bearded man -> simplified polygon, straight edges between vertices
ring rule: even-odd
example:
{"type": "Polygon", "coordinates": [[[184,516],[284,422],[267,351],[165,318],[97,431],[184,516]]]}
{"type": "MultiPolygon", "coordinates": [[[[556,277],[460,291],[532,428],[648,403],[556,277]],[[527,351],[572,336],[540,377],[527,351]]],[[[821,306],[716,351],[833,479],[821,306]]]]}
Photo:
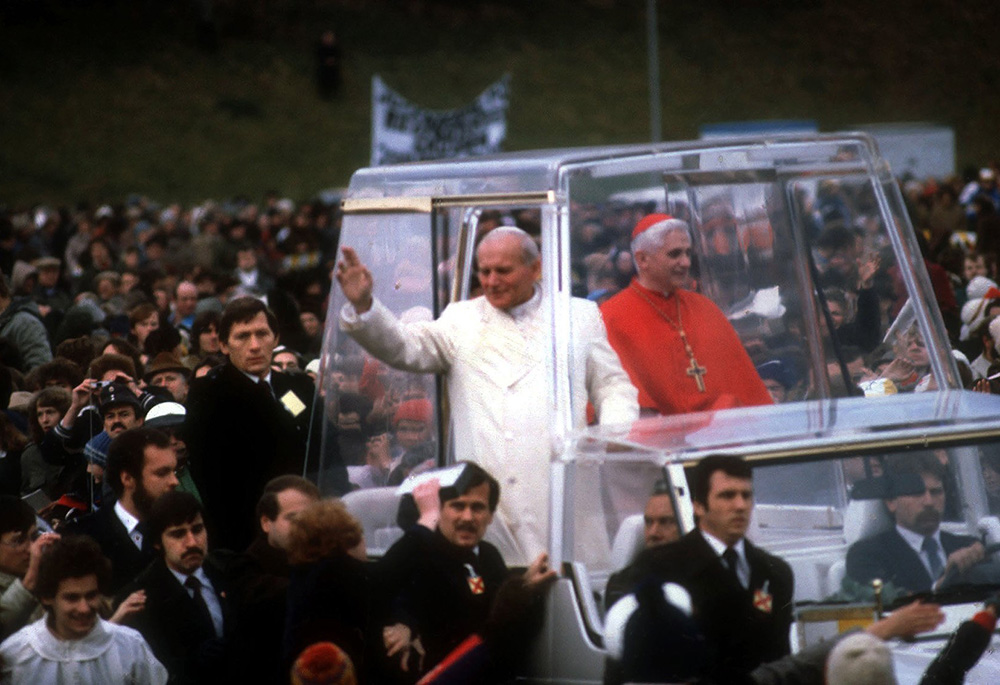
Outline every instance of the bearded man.
{"type": "Polygon", "coordinates": [[[108,482],[117,499],[113,506],[109,504],[79,520],[68,523],[60,531],[69,534],[86,534],[97,541],[103,554],[112,561],[112,575],[109,589],[113,593],[135,578],[154,558],[154,550],[142,525],[156,499],[177,487],[177,459],[168,437],[158,429],[142,427],[125,431],[113,440],[109,449],[106,473],[108,482]]]}

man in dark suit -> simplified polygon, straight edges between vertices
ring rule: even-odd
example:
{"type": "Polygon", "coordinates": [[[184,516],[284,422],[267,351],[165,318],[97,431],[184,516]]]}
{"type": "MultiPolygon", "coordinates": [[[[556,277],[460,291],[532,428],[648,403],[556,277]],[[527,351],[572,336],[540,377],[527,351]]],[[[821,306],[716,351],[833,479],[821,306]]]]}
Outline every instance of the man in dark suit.
{"type": "MultiPolygon", "coordinates": [[[[270,364],[273,350],[278,341],[278,325],[274,314],[259,300],[247,296],[230,301],[221,318],[219,331],[222,350],[228,357],[228,363],[192,383],[188,397],[185,429],[192,471],[206,507],[206,519],[217,547],[243,551],[256,535],[255,508],[257,500],[269,479],[284,474],[302,474],[307,457],[310,470],[316,469],[319,451],[321,418],[314,415],[314,386],[308,376],[272,371],[270,364]]],[[[345,468],[334,464],[336,474],[334,492],[340,494],[349,490],[345,468]]]]}
{"type": "Polygon", "coordinates": [[[753,508],[752,471],[741,458],[725,455],[713,455],[703,458],[694,468],[690,484],[698,528],[675,542],[644,550],[634,563],[636,583],[649,578],[682,585],[691,595],[694,613],[708,647],[711,679],[718,682],[738,682],[759,664],[790,654],[789,635],[793,606],[793,574],[787,563],[751,544],[744,538],[753,508]]]}
{"type": "Polygon", "coordinates": [[[154,554],[144,524],[154,502],[178,485],[175,473],[177,466],[176,455],[167,436],[154,428],[134,428],[121,433],[112,441],[108,453],[106,474],[107,481],[116,497],[114,504],[107,503],[94,513],[68,523],[59,530],[65,534],[86,534],[97,541],[103,553],[112,563],[111,591],[116,592],[124,585],[129,582],[153,560],[154,554]]]}
{"type": "Polygon", "coordinates": [[[898,588],[916,592],[929,591],[940,579],[953,574],[959,577],[984,559],[984,546],[973,537],[952,534],[940,530],[940,523],[946,507],[946,467],[932,454],[909,455],[891,465],[888,474],[893,488],[907,492],[884,501],[896,524],[892,529],[854,543],[847,552],[846,575],[859,583],[868,583],[877,578],[898,588]],[[905,477],[918,477],[915,488],[907,487],[905,477]]]}
{"type": "Polygon", "coordinates": [[[148,520],[149,530],[159,557],[117,596],[119,603],[132,593],[142,591],[144,599],[143,607],[126,618],[126,622],[142,634],[158,659],[168,669],[171,683],[223,683],[231,663],[228,639],[234,627],[227,594],[228,582],[225,565],[208,553],[208,538],[199,501],[189,493],[174,491],[164,496],[154,504],[148,520]]]}
{"type": "MultiPolygon", "coordinates": [[[[483,632],[492,606],[508,575],[507,567],[498,549],[483,538],[499,503],[500,487],[496,479],[476,464],[466,463],[462,474],[453,485],[442,488],[436,479],[420,483],[413,489],[413,499],[419,513],[417,521],[387,552],[377,567],[386,614],[380,617],[387,657],[399,659],[399,666],[415,680],[422,672],[436,666],[468,637],[483,632]]],[[[527,596],[544,587],[556,574],[547,568],[547,555],[542,554],[528,568],[523,578],[527,596]]],[[[518,615],[509,607],[511,631],[526,634],[531,623],[531,609],[526,609],[518,615]]],[[[510,660],[497,656],[497,668],[510,666],[510,660]]]]}
{"type": "Polygon", "coordinates": [[[288,591],[291,568],[288,557],[292,524],[298,514],[320,498],[320,492],[315,485],[300,476],[286,475],[272,479],[266,486],[257,506],[260,533],[255,540],[234,563],[233,595],[237,608],[238,628],[232,640],[241,657],[235,666],[240,676],[270,683],[280,681],[285,674],[281,650],[274,647],[282,644],[285,629],[288,591]]]}

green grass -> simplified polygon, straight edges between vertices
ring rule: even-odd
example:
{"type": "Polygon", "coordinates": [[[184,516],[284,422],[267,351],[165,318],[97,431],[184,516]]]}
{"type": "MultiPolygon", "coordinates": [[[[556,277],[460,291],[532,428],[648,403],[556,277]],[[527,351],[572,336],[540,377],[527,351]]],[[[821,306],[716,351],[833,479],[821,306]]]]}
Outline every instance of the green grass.
{"type": "MultiPolygon", "coordinates": [[[[462,106],[505,71],[513,76],[507,149],[636,142],[649,138],[643,1],[497,0],[491,3],[468,0],[297,2],[216,1],[222,32],[219,51],[207,54],[195,45],[193,19],[175,4],[165,12],[157,2],[53,2],[56,20],[0,20],[0,205],[122,200],[129,193],[145,193],[158,200],[190,202],[243,194],[256,198],[270,188],[299,199],[347,182],[353,170],[368,163],[370,79],[375,72],[408,98],[434,109],[462,106]],[[316,98],[312,81],[312,42],[321,27],[336,25],[345,49],[345,83],[341,99],[328,103],[316,98]],[[238,16],[236,8],[271,6],[272,14],[260,22],[238,16]]],[[[1000,57],[994,39],[1000,8],[983,0],[960,3],[930,0],[919,5],[887,0],[876,7],[858,0],[787,2],[783,0],[692,2],[677,1],[660,4],[664,138],[689,140],[703,123],[745,119],[810,118],[827,131],[867,122],[932,121],[956,128],[960,164],[999,159],[1000,57]]]]}

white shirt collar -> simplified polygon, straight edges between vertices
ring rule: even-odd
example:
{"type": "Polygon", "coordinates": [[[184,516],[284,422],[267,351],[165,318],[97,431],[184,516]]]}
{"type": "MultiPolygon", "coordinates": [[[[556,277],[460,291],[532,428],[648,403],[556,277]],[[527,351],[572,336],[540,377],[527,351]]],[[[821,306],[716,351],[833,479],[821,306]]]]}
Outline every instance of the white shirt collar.
{"type": "Polygon", "coordinates": [[[751,571],[748,559],[746,558],[744,540],[742,537],[736,542],[728,546],[722,541],[703,529],[699,528],[699,531],[719,558],[721,563],[728,568],[728,564],[721,558],[729,546],[737,553],[737,574],[741,582],[745,588],[749,587],[751,579],[751,571]]]}
{"type": "Polygon", "coordinates": [[[123,525],[130,536],[136,532],[136,528],[140,522],[138,518],[134,516],[125,509],[120,500],[115,502],[113,509],[115,513],[123,525]]]}
{"type": "Polygon", "coordinates": [[[513,307],[506,312],[516,321],[524,318],[535,312],[541,304],[541,290],[539,285],[535,283],[533,294],[527,301],[513,307]]]}
{"type": "Polygon", "coordinates": [[[250,373],[241,370],[239,371],[256,384],[262,380],[268,384],[269,386],[271,383],[271,377],[272,373],[270,367],[265,377],[262,379],[260,377],[250,373]]]}
{"type": "Polygon", "coordinates": [[[202,566],[199,566],[192,574],[184,574],[179,572],[168,566],[167,567],[172,575],[177,579],[179,583],[187,589],[185,582],[189,576],[193,576],[199,580],[203,586],[207,587],[210,589],[214,590],[213,585],[205,573],[202,566]]]}
{"type": "MultiPolygon", "coordinates": [[[[718,556],[721,558],[725,551],[729,546],[714,536],[703,529],[699,527],[699,531],[718,556]]],[[[741,538],[731,546],[737,553],[741,560],[745,560],[744,538],[741,538]]]]}
{"type": "Polygon", "coordinates": [[[943,549],[940,538],[940,529],[937,529],[934,533],[929,536],[925,536],[905,528],[896,524],[896,530],[908,545],[920,556],[923,552],[923,545],[926,537],[930,537],[934,538],[938,545],[939,549],[943,555],[943,549]]]}

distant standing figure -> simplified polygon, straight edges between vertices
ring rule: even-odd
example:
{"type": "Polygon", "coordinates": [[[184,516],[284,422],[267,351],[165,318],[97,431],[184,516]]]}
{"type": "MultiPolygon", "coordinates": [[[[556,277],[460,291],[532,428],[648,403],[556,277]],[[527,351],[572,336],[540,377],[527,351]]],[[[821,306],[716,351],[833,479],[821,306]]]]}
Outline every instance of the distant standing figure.
{"type": "Polygon", "coordinates": [[[317,85],[320,96],[327,100],[338,96],[341,84],[341,50],[336,34],[333,30],[328,29],[323,32],[316,50],[317,66],[317,85]]]}

